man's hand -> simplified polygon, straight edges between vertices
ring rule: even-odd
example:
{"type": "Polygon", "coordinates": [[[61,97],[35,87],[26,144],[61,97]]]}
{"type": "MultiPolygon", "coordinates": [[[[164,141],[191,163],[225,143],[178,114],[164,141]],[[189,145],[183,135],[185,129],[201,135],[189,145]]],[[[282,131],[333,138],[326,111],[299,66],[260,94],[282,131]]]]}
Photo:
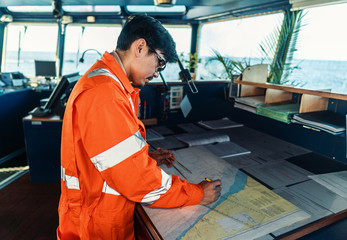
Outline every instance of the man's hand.
{"type": "Polygon", "coordinates": [[[175,158],[174,154],[170,151],[169,150],[161,149],[158,148],[157,150],[153,152],[149,152],[149,156],[157,161],[157,164],[158,166],[165,163],[168,167],[171,167],[173,164],[175,158]]]}
{"type": "Polygon", "coordinates": [[[219,179],[210,182],[208,181],[203,181],[198,185],[202,186],[204,194],[204,195],[200,203],[202,205],[206,205],[211,203],[215,201],[220,197],[221,193],[221,182],[219,179]]]}

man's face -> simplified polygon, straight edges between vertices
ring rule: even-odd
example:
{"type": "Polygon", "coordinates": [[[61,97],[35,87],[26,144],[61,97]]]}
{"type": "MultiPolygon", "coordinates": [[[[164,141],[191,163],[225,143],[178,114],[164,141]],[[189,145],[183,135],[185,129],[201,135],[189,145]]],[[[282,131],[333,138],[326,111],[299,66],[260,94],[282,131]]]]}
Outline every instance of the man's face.
{"type": "Polygon", "coordinates": [[[140,58],[138,58],[136,63],[132,66],[136,69],[132,69],[130,79],[133,85],[137,86],[138,87],[143,87],[143,86],[154,78],[157,78],[159,75],[158,69],[159,69],[164,66],[162,61],[164,60],[162,53],[158,50],[159,51],[151,50],[147,45],[141,50],[144,51],[140,58]]]}

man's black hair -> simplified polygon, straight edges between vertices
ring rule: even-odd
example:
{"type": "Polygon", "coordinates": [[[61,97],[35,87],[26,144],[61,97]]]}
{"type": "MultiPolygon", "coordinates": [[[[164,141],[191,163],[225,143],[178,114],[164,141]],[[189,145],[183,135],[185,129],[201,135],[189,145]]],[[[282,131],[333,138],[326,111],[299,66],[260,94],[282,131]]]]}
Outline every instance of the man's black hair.
{"type": "Polygon", "coordinates": [[[148,46],[155,50],[160,50],[164,57],[167,62],[176,62],[177,60],[176,44],[167,30],[162,26],[160,22],[152,17],[145,15],[136,15],[128,18],[128,20],[122,30],[118,38],[117,45],[117,49],[122,50],[128,50],[133,42],[138,39],[141,38],[145,39],[148,46]]]}

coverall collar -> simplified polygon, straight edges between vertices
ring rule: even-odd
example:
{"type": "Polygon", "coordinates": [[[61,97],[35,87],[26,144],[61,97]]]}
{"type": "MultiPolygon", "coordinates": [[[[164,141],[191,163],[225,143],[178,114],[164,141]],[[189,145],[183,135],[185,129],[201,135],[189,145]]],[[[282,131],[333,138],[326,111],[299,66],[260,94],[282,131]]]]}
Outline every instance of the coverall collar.
{"type": "Polygon", "coordinates": [[[127,92],[131,93],[135,91],[135,90],[131,84],[124,70],[121,66],[122,62],[118,63],[116,59],[110,53],[106,52],[105,52],[103,56],[101,57],[101,61],[102,61],[107,65],[114,75],[116,75],[118,79],[119,79],[126,90],[127,92]]]}

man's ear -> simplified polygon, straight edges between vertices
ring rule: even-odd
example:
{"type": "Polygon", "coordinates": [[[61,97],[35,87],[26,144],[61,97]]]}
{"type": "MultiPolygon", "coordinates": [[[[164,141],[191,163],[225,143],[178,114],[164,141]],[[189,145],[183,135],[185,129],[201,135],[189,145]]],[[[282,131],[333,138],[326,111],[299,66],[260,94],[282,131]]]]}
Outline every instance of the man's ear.
{"type": "Polygon", "coordinates": [[[140,38],[138,39],[133,42],[135,54],[136,57],[138,57],[143,54],[144,54],[144,50],[145,46],[147,46],[146,40],[142,38],[140,38]]]}

